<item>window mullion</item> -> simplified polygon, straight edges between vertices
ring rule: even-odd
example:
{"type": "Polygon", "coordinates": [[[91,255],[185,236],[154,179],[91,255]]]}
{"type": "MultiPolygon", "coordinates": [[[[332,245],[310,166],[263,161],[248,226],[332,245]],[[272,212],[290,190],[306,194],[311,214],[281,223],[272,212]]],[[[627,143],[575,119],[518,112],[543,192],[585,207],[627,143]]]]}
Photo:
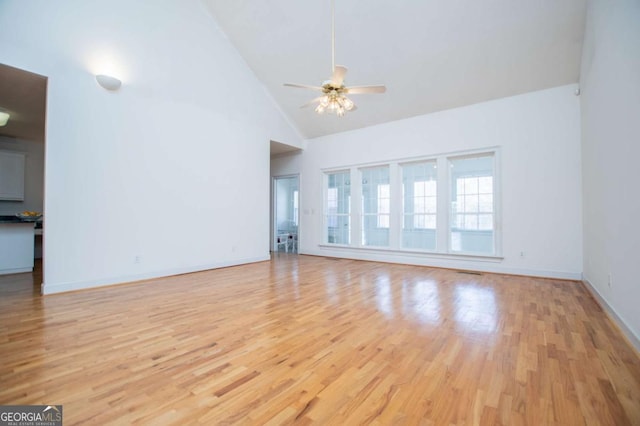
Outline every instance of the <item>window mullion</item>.
{"type": "Polygon", "coordinates": [[[389,247],[396,249],[400,247],[400,239],[402,227],[402,183],[400,175],[400,169],[397,163],[392,163],[389,170],[390,176],[390,217],[389,240],[389,247]]]}
{"type": "Polygon", "coordinates": [[[450,176],[449,163],[447,157],[441,157],[437,159],[437,184],[436,232],[436,251],[441,252],[446,252],[450,251],[449,240],[449,226],[451,218],[450,207],[451,209],[450,176]]]}
{"type": "Polygon", "coordinates": [[[492,210],[494,230],[494,246],[496,255],[502,255],[502,245],[501,230],[502,226],[501,219],[501,190],[500,185],[502,181],[501,176],[501,169],[500,165],[501,157],[500,151],[493,152],[493,175],[494,173],[493,182],[493,203],[492,210]]]}
{"type": "Polygon", "coordinates": [[[362,184],[361,186],[362,176],[360,171],[357,167],[350,168],[351,198],[351,215],[350,219],[351,225],[351,245],[358,247],[362,247],[361,227],[362,229],[362,184]]]}

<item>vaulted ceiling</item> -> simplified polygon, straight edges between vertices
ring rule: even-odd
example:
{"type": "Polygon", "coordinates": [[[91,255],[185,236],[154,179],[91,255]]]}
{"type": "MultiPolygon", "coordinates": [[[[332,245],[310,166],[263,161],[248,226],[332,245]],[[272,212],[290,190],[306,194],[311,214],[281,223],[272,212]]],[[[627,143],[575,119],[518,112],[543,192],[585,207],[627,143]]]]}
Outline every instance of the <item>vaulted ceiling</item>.
{"type": "Polygon", "coordinates": [[[331,0],[202,0],[214,19],[273,97],[303,135],[308,138],[374,125],[380,123],[552,87],[578,82],[587,0],[479,0],[335,0],[336,42],[336,63],[349,68],[345,81],[347,85],[386,84],[387,93],[374,95],[352,95],[358,109],[341,118],[331,115],[318,116],[312,108],[300,109],[301,105],[318,96],[316,92],[282,86],[286,82],[319,85],[331,75],[331,0]]]}
{"type": "MultiPolygon", "coordinates": [[[[280,107],[304,137],[310,138],[523,93],[578,82],[587,0],[479,0],[335,0],[336,42],[336,63],[348,67],[345,83],[349,85],[386,84],[387,92],[383,94],[351,96],[359,108],[341,118],[331,115],[318,116],[311,108],[300,109],[301,105],[318,96],[317,92],[282,86],[285,81],[318,86],[331,75],[331,0],[202,0],[211,15],[280,107]]],[[[0,70],[0,107],[12,114],[9,124],[0,129],[0,134],[27,139],[42,140],[44,136],[44,102],[46,79],[3,66],[0,70]]]]}

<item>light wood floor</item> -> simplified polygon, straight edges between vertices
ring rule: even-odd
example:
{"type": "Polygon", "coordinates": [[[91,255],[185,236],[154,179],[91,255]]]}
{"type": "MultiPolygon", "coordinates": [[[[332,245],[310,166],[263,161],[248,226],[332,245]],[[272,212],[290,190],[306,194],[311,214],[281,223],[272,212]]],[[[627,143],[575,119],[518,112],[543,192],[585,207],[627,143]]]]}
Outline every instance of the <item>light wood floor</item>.
{"type": "Polygon", "coordinates": [[[329,424],[400,424],[611,425],[640,424],[640,359],[580,283],[487,274],[473,275],[440,269],[279,254],[267,262],[80,292],[40,297],[31,273],[0,277],[0,404],[63,404],[65,424],[329,424]]]}

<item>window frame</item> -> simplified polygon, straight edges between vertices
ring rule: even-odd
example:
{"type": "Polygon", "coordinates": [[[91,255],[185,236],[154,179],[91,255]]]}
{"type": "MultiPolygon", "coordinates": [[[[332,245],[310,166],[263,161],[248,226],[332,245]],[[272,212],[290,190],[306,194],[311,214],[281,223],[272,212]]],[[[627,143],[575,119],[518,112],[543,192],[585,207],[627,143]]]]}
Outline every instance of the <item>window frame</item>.
{"type": "MultiPolygon", "coordinates": [[[[501,256],[501,233],[499,239],[498,226],[498,215],[500,210],[498,203],[499,198],[497,185],[500,181],[497,176],[498,170],[498,164],[499,150],[496,149],[488,151],[470,152],[457,155],[446,155],[447,169],[448,203],[447,202],[448,211],[448,222],[446,231],[447,235],[447,253],[453,255],[476,256],[498,257],[501,256]],[[493,201],[492,240],[493,252],[487,253],[459,250],[453,250],[452,231],[453,211],[452,213],[453,195],[451,190],[455,176],[451,171],[451,160],[462,160],[489,156],[492,158],[492,173],[493,201]]],[[[487,231],[477,229],[472,231],[478,232],[478,233],[487,231]]],[[[474,177],[481,177],[487,175],[477,175],[474,177]]]]}
{"type": "Polygon", "coordinates": [[[382,247],[387,248],[391,246],[391,214],[392,207],[391,196],[391,169],[389,164],[382,164],[378,165],[357,168],[359,183],[361,184],[358,197],[361,199],[360,208],[360,217],[358,241],[361,247],[382,247]],[[376,182],[375,190],[376,194],[375,202],[376,206],[376,213],[365,213],[364,202],[364,171],[387,168],[388,182],[383,184],[376,182]],[[385,230],[389,234],[387,240],[387,245],[379,245],[365,244],[365,218],[376,217],[376,227],[370,229],[385,230]],[[387,198],[389,205],[389,213],[379,213],[380,204],[380,200],[378,196],[380,192],[380,187],[384,185],[389,188],[389,198],[387,198]],[[380,226],[381,217],[385,217],[390,226],[387,227],[380,226]]]}
{"type": "Polygon", "coordinates": [[[478,149],[449,152],[430,155],[396,159],[380,162],[363,163],[320,169],[323,179],[323,208],[326,210],[328,175],[333,173],[350,172],[351,181],[350,192],[350,244],[329,243],[327,238],[326,211],[322,212],[323,240],[319,247],[336,248],[340,250],[360,250],[376,252],[401,253],[438,258],[456,259],[461,258],[495,261],[502,259],[502,237],[501,220],[502,214],[501,191],[501,146],[495,146],[478,149]],[[450,224],[453,219],[451,213],[452,203],[451,184],[452,174],[448,163],[452,158],[491,156],[493,161],[493,253],[465,252],[451,250],[451,231],[450,224]],[[425,249],[402,247],[402,233],[404,217],[403,198],[402,166],[424,162],[436,162],[436,242],[435,249],[425,249]],[[389,219],[389,235],[389,246],[364,245],[362,241],[363,218],[361,170],[378,167],[389,167],[390,210],[389,219]]]}
{"type": "Polygon", "coordinates": [[[427,253],[437,253],[439,248],[438,236],[439,210],[441,202],[439,191],[438,160],[436,156],[413,161],[398,163],[399,179],[399,183],[401,192],[400,197],[401,197],[399,206],[401,218],[399,233],[399,250],[406,250],[417,251],[427,253]],[[409,167],[427,164],[432,164],[435,175],[430,176],[428,180],[419,181],[411,179],[413,194],[412,198],[413,208],[409,214],[405,209],[405,185],[406,171],[409,167]],[[415,184],[421,182],[426,183],[431,181],[435,182],[435,196],[423,196],[422,198],[435,198],[435,213],[416,213],[415,204],[416,199],[415,190],[415,184]],[[433,232],[435,241],[432,248],[409,247],[405,245],[404,236],[405,230],[417,230],[428,232],[433,232]],[[416,226],[416,218],[420,216],[430,216],[434,216],[435,228],[422,227],[416,226]],[[411,216],[412,226],[405,228],[407,216],[411,216]]]}
{"type": "Polygon", "coordinates": [[[352,234],[353,222],[352,201],[353,189],[351,173],[349,169],[338,169],[325,172],[323,180],[323,215],[322,219],[323,229],[323,240],[324,244],[350,247],[353,241],[352,234]],[[329,179],[329,175],[334,174],[344,174],[342,173],[349,175],[349,192],[347,213],[335,213],[336,217],[348,217],[348,230],[347,234],[349,242],[347,244],[341,243],[333,243],[329,242],[329,228],[328,219],[329,215],[328,208],[329,179]]]}

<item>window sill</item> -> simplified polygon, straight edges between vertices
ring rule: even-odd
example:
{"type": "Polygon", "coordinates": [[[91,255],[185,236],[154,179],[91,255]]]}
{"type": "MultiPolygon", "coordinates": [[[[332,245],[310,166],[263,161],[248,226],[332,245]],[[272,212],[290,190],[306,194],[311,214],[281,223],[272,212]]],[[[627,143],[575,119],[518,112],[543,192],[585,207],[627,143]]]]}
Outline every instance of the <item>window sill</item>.
{"type": "Polygon", "coordinates": [[[405,249],[399,249],[384,247],[361,247],[339,244],[330,244],[319,244],[318,247],[323,250],[335,249],[341,251],[355,251],[366,252],[387,253],[397,255],[403,255],[416,256],[441,259],[460,259],[484,262],[500,262],[505,259],[503,256],[493,255],[484,255],[468,253],[452,253],[405,249]]]}

